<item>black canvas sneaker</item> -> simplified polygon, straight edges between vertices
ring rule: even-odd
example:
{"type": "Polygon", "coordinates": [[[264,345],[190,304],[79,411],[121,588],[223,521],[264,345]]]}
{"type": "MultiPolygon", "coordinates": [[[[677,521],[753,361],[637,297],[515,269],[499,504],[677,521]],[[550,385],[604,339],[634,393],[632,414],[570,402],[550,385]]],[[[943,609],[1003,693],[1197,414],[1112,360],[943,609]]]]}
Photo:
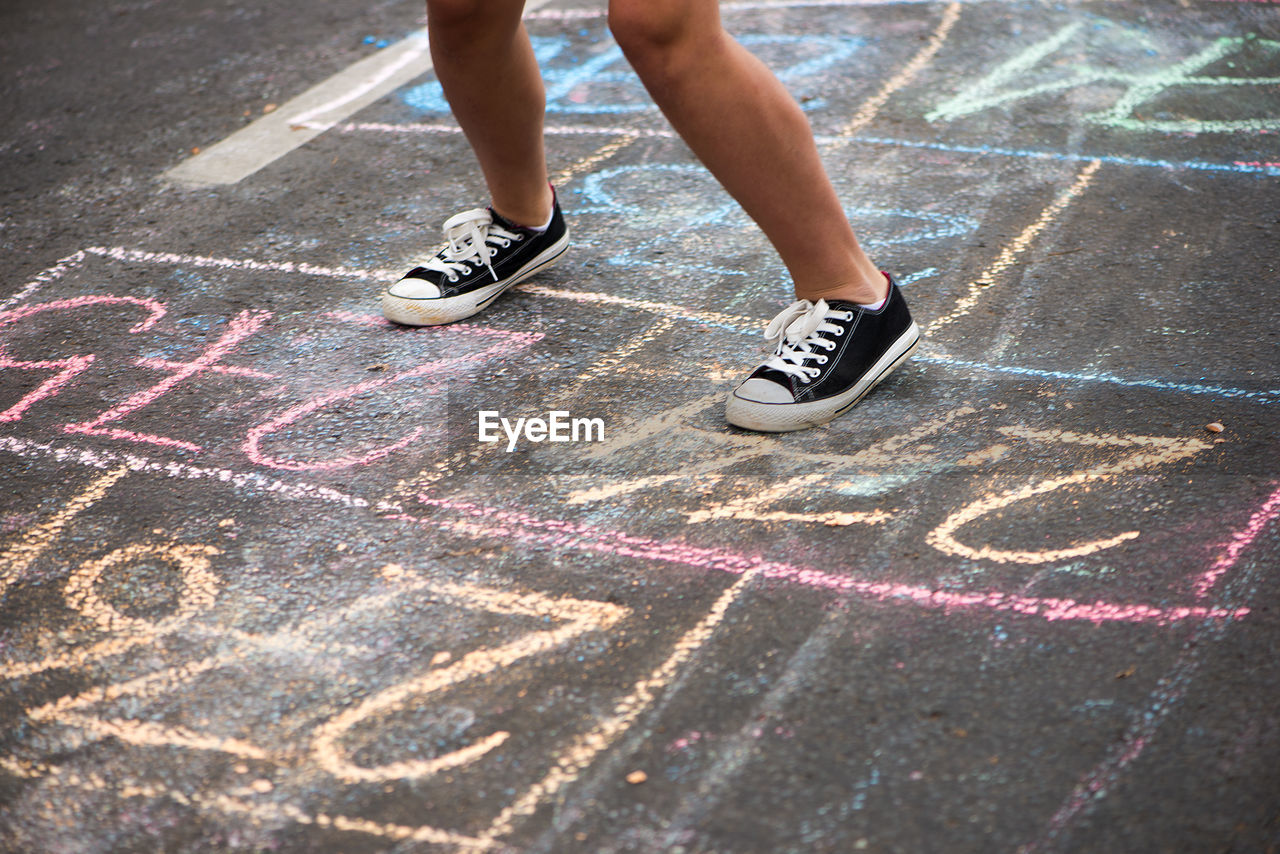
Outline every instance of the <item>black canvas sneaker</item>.
{"type": "Polygon", "coordinates": [[[918,344],[920,334],[895,281],[886,274],[890,285],[888,298],[882,308],[872,311],[845,300],[797,301],[769,322],[764,336],[775,352],[729,395],[725,418],[732,424],[751,430],[773,432],[797,430],[826,423],[851,408],[909,356],[918,344]]]}
{"type": "Polygon", "coordinates": [[[447,324],[478,313],[509,288],[553,264],[569,247],[569,235],[560,207],[556,201],[550,224],[544,232],[513,224],[489,208],[469,210],[449,218],[442,226],[447,244],[421,266],[415,267],[382,294],[383,315],[396,323],[415,326],[447,324]]]}

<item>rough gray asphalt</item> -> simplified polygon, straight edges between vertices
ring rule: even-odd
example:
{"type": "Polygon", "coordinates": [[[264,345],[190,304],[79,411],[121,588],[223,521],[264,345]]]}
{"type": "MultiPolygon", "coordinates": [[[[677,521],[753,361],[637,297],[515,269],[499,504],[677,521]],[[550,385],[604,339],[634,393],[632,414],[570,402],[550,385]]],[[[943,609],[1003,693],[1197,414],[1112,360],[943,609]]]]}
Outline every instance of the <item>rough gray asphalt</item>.
{"type": "Polygon", "coordinates": [[[0,847],[13,852],[389,851],[654,852],[1264,852],[1280,848],[1280,508],[1277,254],[1280,232],[1280,4],[1261,2],[726,3],[726,26],[777,69],[807,110],[843,199],[876,260],[899,274],[926,338],[917,356],[844,419],[808,433],[758,437],[724,425],[723,396],[758,357],[760,326],[789,300],[789,282],[764,240],[672,135],[616,54],[599,6],[554,1],[528,16],[549,83],[549,147],[576,244],[567,260],[461,326],[408,331],[379,322],[376,296],[387,280],[434,249],[444,217],[485,200],[471,157],[427,74],[233,186],[174,186],[161,174],[422,24],[418,3],[45,2],[12,1],[0,8],[0,241],[5,259],[0,316],[0,847]],[[605,422],[604,442],[503,448],[476,440],[479,411],[529,418],[558,409],[605,422]]]}

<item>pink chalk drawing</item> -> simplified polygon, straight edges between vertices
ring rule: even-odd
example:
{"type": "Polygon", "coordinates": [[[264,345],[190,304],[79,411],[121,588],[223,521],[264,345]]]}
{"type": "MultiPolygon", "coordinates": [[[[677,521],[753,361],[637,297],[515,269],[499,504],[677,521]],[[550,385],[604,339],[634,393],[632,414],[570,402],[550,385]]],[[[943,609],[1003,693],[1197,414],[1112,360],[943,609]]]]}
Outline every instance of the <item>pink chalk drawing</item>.
{"type": "Polygon", "coordinates": [[[341,321],[359,325],[389,328],[398,328],[395,324],[383,317],[376,315],[342,310],[325,312],[322,316],[341,321]]]}
{"type": "Polygon", "coordinates": [[[55,371],[54,375],[48,378],[16,403],[0,413],[0,422],[15,421],[20,420],[24,412],[33,405],[44,399],[55,396],[60,390],[93,363],[95,357],[91,354],[75,356],[57,360],[25,361],[9,358],[0,346],[0,369],[37,370],[48,370],[55,371]]]}
{"type": "Polygon", "coordinates": [[[49,311],[62,311],[97,305],[116,305],[129,304],[147,309],[148,316],[128,329],[128,333],[133,334],[149,330],[167,313],[164,304],[152,299],[127,296],[99,295],[86,295],[56,301],[0,311],[0,327],[13,323],[39,313],[49,311]]]}
{"type": "MultiPolygon", "coordinates": [[[[8,355],[3,342],[0,342],[0,369],[33,370],[48,370],[56,372],[0,414],[0,422],[18,421],[32,405],[54,396],[95,361],[94,354],[82,354],[59,359],[35,360],[18,360],[8,355]]],[[[94,296],[83,296],[0,311],[0,328],[44,312],[73,310],[92,306],[113,305],[133,305],[147,310],[147,316],[128,330],[131,335],[148,330],[166,314],[165,306],[154,300],[134,297],[98,295],[94,296]]]]}
{"type": "Polygon", "coordinates": [[[1198,600],[1207,597],[1224,574],[1234,567],[1238,561],[1241,553],[1251,545],[1266,527],[1272,523],[1280,514],[1280,489],[1278,489],[1256,510],[1244,527],[1235,532],[1223,548],[1222,552],[1210,569],[1197,579],[1193,589],[1198,600]]]}
{"type": "MultiPolygon", "coordinates": [[[[208,372],[226,375],[266,380],[273,379],[280,379],[278,375],[268,373],[245,367],[222,365],[212,365],[207,368],[208,372]]],[[[139,358],[133,363],[139,366],[154,370],[167,371],[176,371],[185,368],[186,364],[158,358],[139,358]]]]}
{"type": "Polygon", "coordinates": [[[705,738],[710,738],[710,736],[699,731],[691,730],[683,736],[677,738],[667,745],[666,750],[667,754],[673,754],[685,751],[689,749],[695,744],[705,738]]]}
{"type": "Polygon", "coordinates": [[[1097,624],[1112,622],[1163,625],[1189,619],[1230,620],[1247,617],[1249,608],[1224,609],[1201,606],[1159,607],[1140,603],[1084,602],[1064,598],[1034,597],[997,591],[973,592],[943,591],[898,582],[866,580],[768,560],[724,549],[693,546],[682,543],[650,539],[561,520],[539,518],[523,513],[435,497],[423,492],[417,498],[423,505],[448,509],[485,523],[417,517],[404,512],[390,517],[405,521],[442,527],[461,533],[509,539],[539,545],[678,564],[738,575],[754,569],[762,577],[818,589],[850,593],[879,602],[907,602],[946,613],[977,608],[1037,617],[1050,621],[1085,621],[1097,624]]]}
{"type": "MultiPolygon", "coordinates": [[[[367,381],[314,397],[251,429],[242,447],[243,452],[256,464],[275,469],[293,471],[326,471],[368,464],[408,447],[422,436],[424,428],[416,427],[399,440],[366,453],[319,461],[306,461],[268,456],[261,448],[262,441],[273,433],[339,401],[363,394],[405,380],[430,377],[442,373],[447,376],[455,376],[465,366],[510,354],[528,347],[542,338],[542,334],[509,332],[454,324],[447,331],[434,334],[475,335],[498,339],[497,343],[475,353],[431,361],[381,379],[367,381]]],[[[339,318],[350,322],[363,323],[372,316],[355,315],[339,318]]],[[[423,397],[438,394],[443,387],[437,383],[426,390],[423,397]]]]}
{"type": "MultiPolygon", "coordinates": [[[[1200,624],[1185,641],[1181,653],[1173,665],[1161,678],[1148,698],[1146,713],[1132,716],[1134,722],[1111,748],[1101,762],[1082,777],[1063,803],[1048,821],[1041,837],[1017,849],[1019,854],[1032,854],[1062,836],[1076,818],[1105,796],[1127,768],[1140,756],[1151,741],[1160,725],[1186,694],[1199,667],[1207,640],[1215,640],[1226,630],[1226,623],[1200,624]]],[[[1223,575],[1237,566],[1243,554],[1280,515],[1280,488],[1277,488],[1229,539],[1209,571],[1200,577],[1196,586],[1197,595],[1202,597],[1210,592],[1223,575]]]]}
{"type": "MultiPolygon", "coordinates": [[[[196,452],[202,451],[201,446],[189,441],[102,425],[117,421],[132,413],[153,403],[181,383],[210,371],[229,353],[243,341],[256,333],[271,316],[271,312],[255,312],[246,310],[233,318],[217,341],[207,347],[191,362],[173,364],[170,375],[158,383],[131,396],[123,402],[101,413],[92,420],[63,426],[64,432],[85,434],[196,452]]],[[[142,363],[148,360],[137,360],[142,363]]]]}

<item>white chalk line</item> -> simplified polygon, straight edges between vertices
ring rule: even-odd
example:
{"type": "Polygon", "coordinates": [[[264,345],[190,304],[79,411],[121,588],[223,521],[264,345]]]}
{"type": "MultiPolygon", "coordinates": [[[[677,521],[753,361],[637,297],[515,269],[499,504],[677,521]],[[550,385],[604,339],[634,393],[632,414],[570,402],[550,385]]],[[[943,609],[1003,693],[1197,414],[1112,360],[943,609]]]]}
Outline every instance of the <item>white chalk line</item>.
{"type": "MultiPolygon", "coordinates": [[[[139,250],[122,247],[89,247],[63,259],[38,275],[0,306],[1,311],[33,295],[46,283],[57,280],[92,255],[123,262],[156,264],[304,275],[382,283],[398,280],[402,274],[399,270],[332,267],[301,262],[281,262],[139,250]]],[[[1280,398],[1280,389],[1245,389],[1201,383],[1183,383],[1146,378],[1134,378],[1105,373],[1087,373],[1045,370],[1014,365],[988,364],[970,361],[926,348],[916,356],[918,360],[962,370],[1017,376],[1033,376],[1052,381],[1094,383],[1269,404],[1280,398]]],[[[650,312],[691,323],[711,326],[739,334],[757,336],[764,319],[702,311],[675,304],[638,300],[611,295],[552,288],[526,283],[514,289],[528,296],[609,305],[650,312]]]]}

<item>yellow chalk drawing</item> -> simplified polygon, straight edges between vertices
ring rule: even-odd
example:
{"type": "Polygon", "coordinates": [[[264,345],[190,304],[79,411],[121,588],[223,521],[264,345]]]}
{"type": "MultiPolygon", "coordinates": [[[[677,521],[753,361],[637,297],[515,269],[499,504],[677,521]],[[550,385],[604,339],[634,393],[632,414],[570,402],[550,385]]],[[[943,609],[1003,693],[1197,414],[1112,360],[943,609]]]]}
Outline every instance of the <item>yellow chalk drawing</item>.
{"type": "Polygon", "coordinates": [[[0,596],[61,535],[67,525],[77,516],[102,499],[109,489],[130,472],[129,466],[121,466],[94,479],[84,491],[70,499],[51,519],[24,532],[17,542],[0,553],[0,596]]]}
{"type": "Polygon", "coordinates": [[[1086,556],[1111,548],[1140,536],[1140,531],[1128,531],[1112,536],[1064,548],[1029,551],[995,549],[988,546],[974,547],[960,542],[955,535],[962,527],[992,513],[1033,497],[1095,482],[1114,480],[1120,474],[1165,465],[1187,458],[1210,448],[1210,444],[1194,438],[1180,438],[1083,434],[1056,430],[1039,430],[1022,427],[1003,427],[998,431],[1012,439],[1103,448],[1138,448],[1134,452],[1118,460],[977,499],[951,514],[925,538],[928,543],[944,553],[974,559],[1003,563],[1034,564],[1049,563],[1086,556]]]}
{"type": "Polygon", "coordinates": [[[647,330],[626,340],[618,347],[594,360],[591,366],[577,377],[572,387],[557,395],[557,400],[562,404],[574,403],[579,401],[584,388],[594,381],[613,372],[624,364],[630,366],[634,354],[676,325],[672,318],[661,316],[647,330]]]}
{"type": "MultiPolygon", "coordinates": [[[[64,726],[71,732],[62,738],[69,747],[84,743],[75,734],[91,739],[111,737],[131,745],[218,752],[297,773],[300,764],[350,784],[419,778],[476,761],[507,738],[507,732],[495,732],[462,749],[434,759],[397,762],[371,768],[355,764],[348,756],[346,742],[358,738],[360,725],[403,706],[430,697],[464,681],[501,671],[515,662],[543,653],[592,631],[606,631],[631,612],[622,605],[526,592],[514,592],[470,584],[433,582],[394,564],[383,567],[379,574],[396,589],[361,598],[339,610],[323,613],[268,637],[186,622],[192,634],[225,635],[236,647],[112,684],[94,686],[25,711],[31,724],[64,726]],[[202,732],[189,727],[94,715],[93,710],[126,698],[152,699],[174,692],[194,679],[245,661],[245,647],[306,651],[350,646],[313,643],[308,636],[349,621],[352,611],[376,611],[416,590],[456,607],[551,623],[551,628],[530,632],[498,647],[484,647],[460,656],[444,651],[433,656],[427,672],[390,686],[351,709],[326,720],[312,729],[310,747],[304,756],[282,755],[243,739],[202,732]]],[[[66,586],[66,601],[100,628],[126,636],[94,647],[102,659],[172,630],[213,604],[217,579],[208,571],[208,556],[217,552],[209,547],[135,543],[83,564],[66,586]],[[168,561],[181,570],[185,589],[174,614],[152,623],[119,613],[99,592],[109,572],[146,558],[168,561]]],[[[59,767],[3,756],[0,770],[55,785],[114,791],[121,797],[171,797],[192,807],[269,822],[284,820],[402,840],[453,846],[460,850],[487,850],[495,847],[492,838],[477,838],[430,826],[406,826],[326,813],[310,813],[294,805],[256,802],[252,798],[275,788],[269,779],[261,779],[241,791],[188,794],[151,782],[111,783],[59,767]]],[[[76,663],[92,660],[81,654],[76,663]]]]}
{"type": "Polygon", "coordinates": [[[448,667],[432,670],[421,676],[393,685],[317,727],[310,752],[318,764],[336,777],[349,783],[426,777],[474,761],[505,741],[510,733],[496,732],[467,747],[433,759],[403,761],[370,768],[354,764],[339,740],[359,724],[470,679],[498,670],[525,658],[553,649],[587,632],[606,630],[628,613],[628,609],[607,603],[565,598],[555,599],[535,593],[516,594],[470,585],[441,584],[432,586],[440,595],[454,598],[463,606],[512,616],[547,617],[564,622],[549,630],[529,633],[501,647],[479,649],[467,654],[448,667]]]}
{"type": "Polygon", "coordinates": [[[611,158],[641,138],[640,134],[624,134],[605,144],[590,155],[576,162],[551,178],[551,183],[558,188],[562,188],[574,178],[590,170],[611,158]]]}
{"type": "Polygon", "coordinates": [[[926,43],[900,71],[883,84],[877,93],[861,106],[854,116],[838,134],[842,141],[850,139],[860,130],[872,122],[893,94],[912,81],[934,58],[948,37],[961,12],[961,2],[952,2],[945,9],[941,20],[926,43]]]}
{"type": "MultiPolygon", "coordinates": [[[[723,396],[716,394],[697,399],[615,431],[614,438],[592,453],[613,453],[658,437],[664,438],[668,456],[678,462],[676,437],[693,436],[702,448],[708,440],[723,448],[714,455],[701,454],[700,461],[681,467],[677,472],[626,479],[569,492],[569,505],[612,500],[640,491],[667,487],[680,482],[693,497],[731,477],[723,471],[757,458],[793,464],[808,473],[777,482],[772,480],[760,490],[684,512],[689,522],[698,523],[721,519],[809,523],[836,526],[856,524],[880,525],[893,517],[891,512],[879,508],[870,510],[830,510],[806,512],[771,509],[778,502],[797,495],[823,495],[839,501],[839,490],[849,485],[843,481],[854,472],[880,473],[935,462],[926,449],[910,447],[979,411],[964,405],[904,432],[877,441],[849,454],[825,454],[792,450],[773,436],[706,432],[686,426],[689,418],[711,406],[722,406],[723,396]]],[[[758,479],[744,477],[734,478],[736,487],[758,479]]]]}
{"type": "Polygon", "coordinates": [[[659,693],[668,686],[689,660],[711,637],[729,609],[743,594],[756,578],[757,570],[750,570],[724,591],[702,619],[679,639],[667,659],[647,676],[636,683],[629,694],[615,704],[612,715],[599,723],[590,731],[575,738],[569,746],[557,756],[549,773],[523,793],[516,801],[501,812],[481,839],[491,841],[511,834],[519,820],[533,814],[540,805],[573,780],[602,752],[614,744],[655,701],[659,693]]]}
{"type": "Polygon", "coordinates": [[[68,606],[93,620],[103,629],[119,633],[145,633],[149,636],[164,630],[168,624],[183,622],[211,606],[216,598],[219,580],[210,570],[209,556],[219,554],[219,549],[200,545],[135,544],[115,550],[103,558],[85,563],[72,574],[64,589],[64,597],[68,606]],[[176,612],[156,623],[141,618],[125,616],[99,594],[97,588],[108,570],[140,561],[152,557],[174,565],[179,569],[183,589],[176,612]]]}
{"type": "Polygon", "coordinates": [[[1089,187],[1101,164],[1099,160],[1092,160],[1081,169],[1072,185],[1057,195],[1050,205],[1008,245],[1003,248],[996,260],[979,275],[960,299],[950,313],[938,318],[927,328],[925,335],[930,336],[970,313],[979,301],[983,293],[994,284],[999,276],[1016,263],[1018,259],[1044,230],[1061,215],[1063,211],[1089,187]]]}
{"type": "MultiPolygon", "coordinates": [[[[258,825],[265,823],[277,825],[287,822],[366,834],[396,841],[405,841],[452,846],[455,850],[470,851],[489,850],[496,846],[491,842],[427,826],[408,826],[324,813],[311,814],[289,803],[253,802],[225,793],[189,793],[173,788],[146,783],[110,783],[97,776],[66,775],[65,779],[58,780],[58,784],[89,791],[113,790],[120,799],[141,798],[150,800],[167,799],[189,807],[219,812],[258,825]]],[[[47,771],[56,777],[61,770],[55,767],[47,771]]]]}
{"type": "Polygon", "coordinates": [[[829,480],[833,474],[828,472],[813,472],[790,478],[751,495],[721,503],[708,508],[686,513],[686,517],[691,524],[725,518],[761,521],[814,522],[834,526],[848,525],[857,523],[875,525],[889,520],[892,514],[879,510],[856,512],[843,511],[801,512],[770,511],[763,509],[768,505],[794,494],[813,493],[823,481],[829,480]]]}

